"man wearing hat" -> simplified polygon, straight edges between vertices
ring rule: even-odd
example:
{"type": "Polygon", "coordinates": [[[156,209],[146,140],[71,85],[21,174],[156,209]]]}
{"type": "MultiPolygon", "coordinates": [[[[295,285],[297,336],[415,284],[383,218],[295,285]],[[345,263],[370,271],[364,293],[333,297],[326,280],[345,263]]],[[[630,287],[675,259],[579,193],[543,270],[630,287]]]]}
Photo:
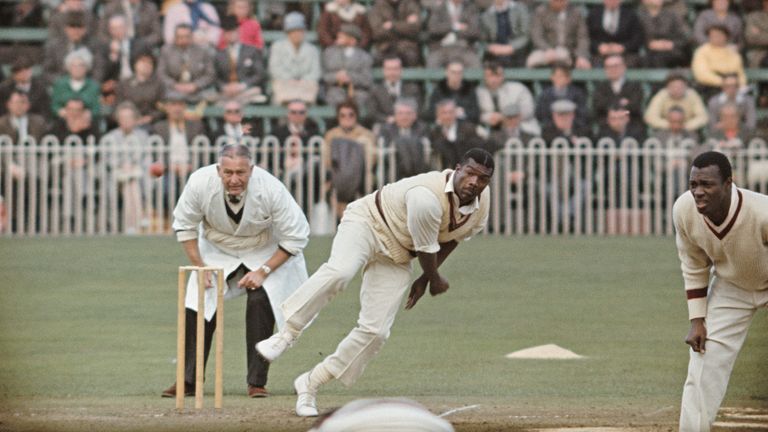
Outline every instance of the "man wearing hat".
{"type": "Polygon", "coordinates": [[[323,53],[323,80],[326,91],[325,97],[327,105],[334,106],[351,97],[361,109],[365,110],[367,107],[369,91],[373,83],[373,79],[371,70],[373,62],[371,55],[357,46],[362,36],[360,29],[354,24],[346,23],[340,27],[335,44],[325,49],[323,53]]]}
{"type": "Polygon", "coordinates": [[[71,11],[63,15],[64,31],[64,37],[49,37],[46,42],[44,49],[43,64],[43,72],[46,84],[50,85],[61,75],[65,73],[64,60],[68,54],[76,50],[85,48],[92,53],[96,52],[95,46],[87,36],[86,16],[83,12],[75,11],[71,11]]]}
{"type": "Polygon", "coordinates": [[[545,126],[542,135],[546,142],[551,145],[552,140],[560,137],[565,138],[572,144],[576,144],[580,138],[590,138],[588,131],[585,127],[577,124],[575,120],[576,118],[577,105],[572,101],[568,99],[559,99],[552,103],[550,107],[551,115],[551,122],[545,126]]]}
{"type": "Polygon", "coordinates": [[[269,73],[272,78],[273,104],[282,104],[298,99],[314,105],[319,87],[319,80],[321,76],[320,54],[318,48],[305,40],[306,25],[304,16],[298,12],[291,12],[284,17],[283,27],[286,34],[286,38],[278,40],[271,45],[268,65],[269,73]]]}
{"type": "MultiPolygon", "coordinates": [[[[20,56],[16,58],[11,66],[11,76],[0,85],[0,101],[7,101],[12,92],[22,92],[26,94],[29,102],[29,112],[40,115],[48,115],[50,112],[50,99],[47,92],[46,85],[41,77],[33,76],[33,72],[32,68],[34,64],[30,58],[25,56],[20,56]]],[[[7,113],[6,105],[0,103],[0,115],[7,113]]]]}
{"type": "Polygon", "coordinates": [[[500,112],[501,118],[498,129],[491,132],[489,139],[490,146],[495,150],[502,149],[508,140],[512,139],[519,139],[524,145],[534,136],[523,130],[521,126],[523,122],[521,112],[520,105],[516,103],[510,103],[501,107],[500,112]]]}
{"type": "Polygon", "coordinates": [[[266,99],[261,90],[265,75],[264,61],[261,50],[252,45],[241,43],[239,33],[239,24],[237,18],[231,14],[222,18],[221,22],[223,33],[223,39],[226,45],[217,51],[214,64],[216,75],[216,80],[220,99],[227,100],[235,100],[242,104],[257,103],[263,103],[266,99]]]}

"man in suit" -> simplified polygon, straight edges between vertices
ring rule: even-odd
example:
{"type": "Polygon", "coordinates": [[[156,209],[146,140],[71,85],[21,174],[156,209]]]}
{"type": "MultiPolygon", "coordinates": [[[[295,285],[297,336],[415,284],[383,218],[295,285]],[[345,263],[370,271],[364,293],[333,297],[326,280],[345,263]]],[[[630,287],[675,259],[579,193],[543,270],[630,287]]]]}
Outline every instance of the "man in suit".
{"type": "MultiPolygon", "coordinates": [[[[28,97],[30,107],[29,111],[34,114],[45,115],[49,114],[51,104],[46,85],[42,77],[37,77],[33,76],[33,69],[34,64],[29,57],[23,56],[18,56],[13,62],[11,66],[11,76],[0,85],[0,101],[6,101],[14,91],[24,92],[28,97]]],[[[0,105],[0,115],[3,115],[8,111],[4,105],[0,105]]]]}
{"type": "Polygon", "coordinates": [[[552,123],[552,116],[551,107],[555,101],[566,99],[574,103],[575,109],[575,121],[577,126],[582,127],[586,127],[589,119],[587,109],[586,96],[583,90],[572,83],[571,68],[564,64],[556,64],[553,68],[551,74],[551,79],[552,85],[544,90],[540,93],[536,103],[536,116],[540,123],[545,126],[552,123]]]}
{"type": "Polygon", "coordinates": [[[140,54],[150,49],[139,40],[130,38],[128,34],[126,17],[119,15],[112,15],[108,21],[108,40],[100,43],[95,54],[95,64],[98,69],[94,70],[94,78],[101,83],[102,94],[108,98],[114,96],[118,82],[132,77],[134,73],[133,68],[133,60],[140,54]]]}
{"type": "Polygon", "coordinates": [[[351,98],[355,101],[356,105],[363,110],[367,110],[369,92],[373,82],[371,70],[373,61],[372,57],[364,50],[357,46],[362,35],[358,27],[353,24],[343,24],[338,32],[336,43],[323,51],[323,81],[326,87],[325,99],[327,104],[334,107],[346,99],[351,98]]]}
{"type": "Polygon", "coordinates": [[[626,67],[622,55],[610,55],[604,59],[604,72],[607,80],[598,82],[592,93],[592,106],[594,114],[601,126],[605,126],[609,107],[616,104],[620,105],[630,113],[630,122],[634,128],[642,125],[643,105],[644,93],[640,83],[626,81],[626,67]]]}
{"type": "Polygon", "coordinates": [[[412,67],[421,65],[421,51],[419,45],[419,37],[421,26],[421,7],[418,0],[376,0],[371,9],[368,17],[372,32],[373,45],[376,53],[375,59],[377,64],[387,57],[394,56],[401,59],[405,66],[412,67]]]}
{"type": "Polygon", "coordinates": [[[190,147],[196,137],[205,134],[202,122],[198,120],[189,120],[185,118],[186,102],[186,96],[175,91],[171,91],[166,94],[164,105],[167,117],[153,125],[153,133],[160,136],[170,149],[166,166],[170,167],[170,171],[181,177],[185,177],[192,171],[190,147]]]}
{"type": "Polygon", "coordinates": [[[475,123],[479,120],[480,112],[474,84],[471,81],[464,79],[464,67],[462,63],[458,61],[452,61],[445,66],[445,78],[437,83],[432,92],[429,98],[429,103],[426,110],[422,111],[424,116],[429,122],[435,119],[437,104],[445,99],[452,99],[455,103],[456,114],[459,119],[475,123]]]}
{"type": "Polygon", "coordinates": [[[587,26],[589,31],[590,45],[590,50],[593,57],[593,64],[598,65],[609,55],[622,55],[629,66],[634,67],[639,66],[639,52],[644,44],[643,28],[633,7],[621,6],[621,0],[603,0],[603,4],[592,8],[587,18],[587,26]]]}
{"type": "Polygon", "coordinates": [[[395,101],[401,98],[411,98],[416,102],[417,106],[416,113],[421,105],[421,91],[417,83],[409,82],[402,81],[402,62],[400,58],[395,56],[385,58],[382,65],[382,70],[384,77],[383,81],[375,84],[371,90],[370,113],[370,117],[375,123],[381,125],[394,123],[394,107],[395,101]]]}
{"type": "MultiPolygon", "coordinates": [[[[0,137],[6,135],[11,138],[14,147],[22,147],[28,145],[26,140],[33,140],[39,143],[40,140],[46,132],[47,127],[46,122],[41,116],[29,112],[30,104],[26,93],[14,89],[9,96],[5,105],[8,113],[0,117],[0,137]]],[[[21,161],[2,158],[2,170],[10,174],[12,195],[4,197],[11,203],[10,226],[15,232],[19,225],[16,219],[18,213],[12,210],[20,206],[25,206],[24,214],[27,214],[26,208],[34,197],[24,197],[12,191],[20,191],[19,187],[24,186],[27,192],[35,179],[27,175],[25,166],[19,163],[21,161]]],[[[6,179],[5,174],[0,177],[0,194],[6,190],[4,183],[6,179]]],[[[0,200],[0,207],[3,205],[2,200],[0,200]]],[[[30,161],[29,156],[26,161],[30,161]]]]}
{"type": "Polygon", "coordinates": [[[18,144],[24,142],[28,137],[38,141],[43,137],[47,130],[47,125],[45,119],[41,116],[30,111],[30,101],[27,93],[19,90],[13,90],[8,96],[4,105],[7,113],[0,118],[0,135],[9,135],[13,141],[18,144]]]}
{"type": "Polygon", "coordinates": [[[579,69],[588,69],[592,67],[589,58],[589,36],[585,20],[579,9],[573,5],[569,5],[568,0],[549,0],[547,4],[542,4],[535,10],[531,25],[531,41],[533,50],[526,60],[527,68],[550,66],[555,63],[565,63],[574,66],[579,69]]]}
{"type": "Polygon", "coordinates": [[[273,131],[273,135],[278,138],[279,142],[284,143],[290,137],[295,137],[305,143],[313,136],[321,136],[317,123],[307,116],[307,103],[301,100],[294,100],[287,103],[287,112],[285,121],[273,131]]]}
{"type": "Polygon", "coordinates": [[[158,76],[165,86],[167,92],[174,92],[182,94],[187,102],[194,103],[199,102],[202,97],[202,92],[214,82],[215,77],[213,61],[207,49],[192,43],[192,28],[186,24],[181,24],[176,27],[174,43],[163,47],[161,51],[158,68],[158,76]]]}
{"type": "Polygon", "coordinates": [[[428,128],[418,120],[418,106],[415,100],[407,98],[400,98],[394,104],[393,122],[384,124],[379,133],[379,138],[383,140],[384,146],[388,148],[394,148],[396,152],[396,180],[430,171],[429,166],[425,153],[425,144],[429,139],[428,128]]]}
{"type": "Polygon", "coordinates": [[[91,53],[96,52],[96,48],[91,39],[87,37],[87,32],[85,15],[81,12],[77,12],[73,11],[66,14],[63,19],[64,25],[64,37],[60,38],[56,37],[49,37],[46,42],[44,47],[43,66],[43,74],[45,78],[45,82],[50,85],[61,75],[66,73],[64,64],[64,60],[69,53],[79,49],[85,48],[91,53]]]}
{"type": "Polygon", "coordinates": [[[242,137],[253,135],[253,125],[248,123],[244,123],[244,119],[243,106],[236,100],[225,101],[223,106],[224,112],[222,119],[216,122],[216,128],[211,135],[212,141],[218,143],[218,139],[224,139],[223,144],[243,144],[242,137]]]}
{"type": "Polygon", "coordinates": [[[481,22],[484,38],[487,44],[486,49],[486,57],[497,61],[506,67],[520,67],[525,64],[530,40],[530,14],[526,5],[522,2],[514,0],[494,0],[493,4],[481,15],[481,22]]]}
{"type": "Polygon", "coordinates": [[[476,126],[469,122],[458,119],[456,103],[450,99],[446,99],[437,103],[436,111],[436,122],[430,134],[430,139],[434,154],[440,158],[440,164],[442,169],[447,169],[451,167],[455,167],[465,152],[474,147],[484,147],[482,140],[477,134],[475,130],[476,126]]]}
{"type": "Polygon", "coordinates": [[[430,39],[429,48],[429,53],[426,64],[428,68],[436,68],[443,67],[450,62],[457,61],[468,68],[480,68],[480,60],[474,48],[474,43],[481,37],[479,12],[474,2],[467,0],[445,0],[439,2],[431,9],[427,23],[427,30],[430,39]]]}
{"type": "Polygon", "coordinates": [[[108,26],[109,18],[116,15],[121,15],[126,18],[128,38],[142,42],[145,46],[156,47],[160,45],[162,41],[161,19],[157,7],[153,2],[146,0],[111,0],[104,6],[103,17],[101,24],[100,33],[103,39],[108,37],[108,26]]]}
{"type": "Polygon", "coordinates": [[[217,84],[220,100],[236,100],[242,104],[261,103],[266,102],[266,97],[262,92],[262,84],[265,78],[265,72],[264,61],[261,50],[254,46],[240,43],[238,18],[228,14],[221,19],[222,30],[226,46],[218,50],[215,59],[215,67],[217,84]]]}

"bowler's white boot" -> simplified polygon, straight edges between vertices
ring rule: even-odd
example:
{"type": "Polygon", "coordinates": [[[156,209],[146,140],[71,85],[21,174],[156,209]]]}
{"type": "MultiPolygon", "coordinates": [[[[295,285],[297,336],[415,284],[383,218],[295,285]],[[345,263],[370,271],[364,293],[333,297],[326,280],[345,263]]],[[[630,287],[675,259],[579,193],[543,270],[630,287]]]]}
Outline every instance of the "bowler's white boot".
{"type": "Polygon", "coordinates": [[[267,339],[261,341],[256,344],[256,349],[261,356],[266,360],[270,362],[274,361],[290,347],[293,345],[294,339],[288,332],[277,332],[267,339]]]}
{"type": "Polygon", "coordinates": [[[310,386],[309,379],[310,372],[305,372],[296,378],[294,382],[294,388],[298,396],[296,404],[296,414],[301,417],[311,417],[318,416],[317,404],[316,399],[317,393],[317,389],[310,386]]]}

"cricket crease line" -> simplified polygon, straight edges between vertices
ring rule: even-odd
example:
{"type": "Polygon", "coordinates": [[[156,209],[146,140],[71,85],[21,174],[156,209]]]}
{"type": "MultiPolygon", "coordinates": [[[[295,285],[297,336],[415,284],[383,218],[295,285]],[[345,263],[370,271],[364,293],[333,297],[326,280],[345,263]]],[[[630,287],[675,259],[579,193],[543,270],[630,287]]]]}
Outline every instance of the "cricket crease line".
{"type": "Polygon", "coordinates": [[[475,405],[471,405],[458,408],[447,411],[439,415],[439,417],[445,417],[453,414],[459,412],[476,408],[480,406],[481,405],[477,404],[475,405]]]}

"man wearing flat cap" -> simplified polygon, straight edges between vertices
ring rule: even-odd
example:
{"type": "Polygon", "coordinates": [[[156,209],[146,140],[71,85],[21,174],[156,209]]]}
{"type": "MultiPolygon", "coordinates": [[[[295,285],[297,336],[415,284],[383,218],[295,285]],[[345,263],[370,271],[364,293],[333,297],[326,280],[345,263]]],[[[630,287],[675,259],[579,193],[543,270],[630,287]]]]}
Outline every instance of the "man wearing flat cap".
{"type": "Polygon", "coordinates": [[[520,106],[516,103],[511,103],[501,107],[500,112],[502,118],[499,125],[499,129],[492,132],[489,139],[489,146],[495,151],[504,147],[505,143],[511,139],[518,139],[525,145],[534,136],[521,129],[522,118],[520,106]]]}
{"type": "Polygon", "coordinates": [[[307,103],[315,104],[321,75],[320,56],[319,49],[305,40],[306,25],[304,16],[298,12],[291,12],[285,16],[283,23],[286,38],[278,40],[271,45],[268,65],[269,74],[272,78],[273,104],[286,104],[293,100],[302,100],[307,103]]]}
{"type": "Polygon", "coordinates": [[[546,125],[542,135],[546,142],[550,145],[554,139],[561,137],[567,139],[571,144],[575,145],[580,138],[589,138],[590,135],[585,127],[579,125],[575,122],[577,106],[574,102],[568,99],[559,99],[551,104],[551,121],[546,125]]]}
{"type": "Polygon", "coordinates": [[[323,53],[323,81],[326,87],[326,103],[334,107],[343,101],[350,98],[354,100],[359,108],[366,110],[369,91],[373,83],[373,79],[371,70],[373,62],[371,55],[357,46],[363,34],[355,24],[347,23],[340,27],[335,44],[325,49],[323,53]]]}

